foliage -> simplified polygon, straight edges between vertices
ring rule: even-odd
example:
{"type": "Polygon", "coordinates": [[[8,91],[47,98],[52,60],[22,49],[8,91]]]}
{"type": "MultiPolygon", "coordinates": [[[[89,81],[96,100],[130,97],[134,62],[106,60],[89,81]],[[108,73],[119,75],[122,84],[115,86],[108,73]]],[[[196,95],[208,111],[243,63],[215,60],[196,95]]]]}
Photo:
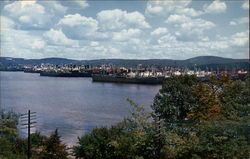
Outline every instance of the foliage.
{"type": "Polygon", "coordinates": [[[165,127],[173,132],[171,139],[175,143],[173,147],[168,141],[162,150],[166,156],[162,158],[249,158],[250,154],[250,120],[249,111],[250,107],[249,92],[249,77],[244,81],[232,81],[226,76],[222,76],[219,80],[215,79],[210,79],[209,83],[197,83],[193,88],[191,93],[195,100],[192,110],[188,114],[187,121],[181,121],[169,122],[167,118],[166,121],[170,125],[165,127]],[[194,143],[193,147],[190,143],[194,143]]]}
{"type": "MultiPolygon", "coordinates": [[[[4,111],[0,112],[0,158],[3,159],[26,159],[27,157],[27,139],[23,139],[18,137],[18,128],[17,130],[18,119],[19,115],[15,113],[11,112],[2,112],[4,111]]],[[[58,134],[57,129],[48,139],[47,137],[42,135],[38,132],[31,134],[32,156],[32,158],[37,159],[49,159],[66,159],[68,154],[66,151],[66,147],[65,145],[61,143],[60,137],[58,134]]]]}
{"type": "Polygon", "coordinates": [[[192,134],[190,134],[186,136],[184,136],[173,131],[169,131],[163,135],[165,135],[164,141],[164,145],[162,149],[161,150],[161,158],[166,159],[185,158],[191,158],[194,154],[195,149],[197,149],[197,145],[199,142],[199,138],[196,136],[192,134]]]}
{"type": "Polygon", "coordinates": [[[193,88],[193,87],[196,83],[196,80],[194,76],[190,76],[187,75],[183,76],[178,76],[171,78],[167,79],[160,90],[158,94],[155,96],[154,103],[152,106],[152,108],[157,115],[164,119],[173,120],[184,120],[187,116],[193,106],[194,102],[195,102],[193,97],[190,92],[193,88]]]}
{"type": "Polygon", "coordinates": [[[40,132],[34,132],[36,133],[32,133],[30,137],[31,137],[31,144],[36,147],[38,148],[44,145],[45,141],[49,139],[45,136],[43,134],[42,136],[40,132]]]}
{"type": "Polygon", "coordinates": [[[250,116],[250,76],[248,76],[244,82],[238,81],[228,84],[225,86],[223,91],[220,96],[220,99],[223,105],[222,109],[224,110],[223,113],[224,117],[228,119],[240,119],[245,118],[250,116]]]}
{"type": "Polygon", "coordinates": [[[141,132],[125,132],[115,127],[108,128],[102,127],[104,128],[96,128],[91,131],[91,133],[80,138],[79,139],[78,145],[74,147],[74,152],[76,157],[80,158],[89,159],[133,159],[141,158],[150,159],[154,159],[156,155],[157,151],[155,143],[154,137],[149,134],[141,132]]]}
{"type": "Polygon", "coordinates": [[[201,158],[248,158],[250,155],[250,139],[249,132],[250,130],[249,123],[234,121],[228,121],[230,120],[225,121],[213,120],[215,121],[211,121],[204,123],[200,124],[197,128],[198,130],[196,135],[198,136],[200,140],[198,144],[199,148],[196,152],[201,158]]]}
{"type": "Polygon", "coordinates": [[[57,128],[54,133],[52,133],[50,137],[44,141],[44,145],[43,145],[41,153],[40,153],[38,158],[43,159],[67,159],[68,154],[66,150],[66,145],[61,143],[60,137],[58,133],[58,132],[57,128]]]}
{"type": "Polygon", "coordinates": [[[194,87],[192,92],[191,93],[195,99],[195,104],[194,102],[193,108],[187,117],[190,119],[201,121],[205,121],[210,120],[215,117],[219,115],[221,111],[221,106],[218,95],[218,92],[214,91],[208,84],[202,83],[200,82],[194,87]]]}
{"type": "Polygon", "coordinates": [[[129,102],[133,109],[134,110],[130,111],[131,117],[126,119],[130,124],[128,128],[131,128],[131,125],[134,125],[134,129],[132,130],[139,132],[146,132],[147,130],[148,127],[149,129],[151,122],[150,124],[151,117],[151,113],[145,111],[144,107],[140,106],[136,103],[130,99],[127,99],[128,103],[129,102]]]}
{"type": "Polygon", "coordinates": [[[20,159],[25,158],[26,147],[24,146],[25,144],[22,140],[18,138],[18,131],[17,127],[18,119],[18,115],[12,112],[7,112],[1,111],[0,114],[0,158],[7,159],[20,159]]]}
{"type": "Polygon", "coordinates": [[[4,111],[0,112],[0,136],[14,136],[14,137],[18,135],[17,127],[16,126],[18,122],[18,115],[12,112],[2,112],[4,111]]]}
{"type": "Polygon", "coordinates": [[[167,131],[165,134],[165,144],[161,151],[162,151],[162,158],[167,159],[172,159],[179,158],[177,159],[196,158],[206,158],[210,159],[231,158],[248,158],[250,154],[250,147],[249,132],[250,130],[249,123],[226,121],[222,121],[212,120],[207,122],[203,122],[197,125],[190,126],[186,132],[176,131],[167,131]]]}
{"type": "Polygon", "coordinates": [[[157,139],[155,136],[155,129],[153,126],[151,114],[147,112],[140,106],[132,101],[133,100],[127,99],[133,107],[130,118],[124,119],[124,121],[119,123],[116,125],[109,128],[106,127],[93,129],[89,134],[82,136],[79,140],[78,145],[74,147],[74,152],[76,157],[80,158],[89,159],[138,159],[152,159],[156,158],[158,152],[157,139]]]}

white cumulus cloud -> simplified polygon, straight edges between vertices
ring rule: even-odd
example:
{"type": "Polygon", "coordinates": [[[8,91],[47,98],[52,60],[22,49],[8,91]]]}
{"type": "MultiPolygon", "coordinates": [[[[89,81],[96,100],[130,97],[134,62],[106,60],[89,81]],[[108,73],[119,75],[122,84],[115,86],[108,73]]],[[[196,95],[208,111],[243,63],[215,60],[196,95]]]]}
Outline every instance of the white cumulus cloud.
{"type": "Polygon", "coordinates": [[[186,22],[191,21],[191,18],[188,17],[184,15],[173,14],[172,16],[171,14],[165,22],[168,23],[182,23],[186,22]]]}
{"type": "Polygon", "coordinates": [[[226,3],[224,2],[219,1],[221,0],[215,0],[209,5],[204,5],[204,9],[206,13],[211,13],[213,14],[218,13],[222,13],[226,11],[227,7],[226,3]]]}
{"type": "Polygon", "coordinates": [[[1,31],[0,33],[3,34],[1,32],[5,32],[4,31],[14,27],[15,24],[14,21],[13,21],[10,19],[4,16],[0,16],[1,24],[0,22],[0,27],[1,31]]]}
{"type": "Polygon", "coordinates": [[[79,45],[78,41],[72,40],[67,38],[61,30],[50,29],[50,30],[44,33],[43,35],[46,40],[48,44],[53,45],[60,45],[67,46],[78,47],[79,45]]]}
{"type": "Polygon", "coordinates": [[[47,29],[51,27],[52,27],[59,15],[64,14],[66,11],[68,9],[57,2],[49,2],[28,1],[16,1],[9,4],[5,5],[3,11],[7,17],[11,18],[12,19],[16,22],[17,28],[24,29],[47,29]]]}
{"type": "Polygon", "coordinates": [[[84,9],[85,8],[89,7],[89,5],[86,0],[80,0],[82,1],[77,0],[76,1],[72,1],[74,2],[82,8],[84,9]]]}
{"type": "Polygon", "coordinates": [[[103,30],[116,30],[130,28],[150,28],[150,26],[145,20],[145,19],[144,15],[139,12],[135,11],[136,12],[130,12],[124,11],[120,9],[116,9],[112,10],[104,10],[98,13],[97,16],[97,20],[98,20],[100,24],[100,28],[103,30]]]}
{"type": "Polygon", "coordinates": [[[114,32],[113,37],[112,39],[116,41],[120,41],[131,40],[131,38],[134,38],[140,36],[141,32],[141,30],[139,29],[127,29],[129,30],[123,29],[122,31],[118,32],[114,32]]]}
{"type": "Polygon", "coordinates": [[[38,36],[30,35],[28,31],[19,30],[15,30],[15,29],[10,28],[6,30],[1,34],[1,56],[10,57],[17,57],[24,58],[22,57],[31,58],[42,57],[43,55],[44,48],[46,48],[46,44],[43,38],[42,38],[38,36]]]}
{"type": "Polygon", "coordinates": [[[97,41],[91,41],[90,44],[90,46],[94,47],[99,45],[99,42],[97,41]]]}
{"type": "Polygon", "coordinates": [[[41,49],[45,47],[45,42],[42,40],[36,40],[31,43],[31,48],[34,49],[41,49]]]}
{"type": "Polygon", "coordinates": [[[245,0],[243,4],[242,3],[242,8],[247,10],[248,8],[249,10],[249,0],[245,0]]]}
{"type": "Polygon", "coordinates": [[[248,24],[249,22],[249,18],[247,17],[241,17],[243,18],[236,19],[229,22],[229,24],[235,26],[241,24],[248,24]]]}
{"type": "Polygon", "coordinates": [[[170,24],[172,24],[177,30],[175,34],[178,38],[180,40],[185,40],[183,41],[192,40],[207,40],[207,38],[203,36],[204,31],[207,30],[208,30],[216,26],[213,22],[209,21],[199,18],[194,18],[188,17],[184,15],[180,15],[174,14],[175,15],[170,15],[166,21],[165,22],[165,23],[170,24]]]}
{"type": "Polygon", "coordinates": [[[231,38],[231,44],[237,46],[244,46],[248,44],[249,42],[249,30],[244,32],[239,32],[232,35],[231,38]]]}
{"type": "Polygon", "coordinates": [[[81,16],[80,14],[68,14],[70,15],[66,15],[59,21],[58,26],[60,26],[61,27],[63,32],[68,38],[75,39],[83,39],[94,35],[96,32],[98,28],[98,21],[90,17],[81,16]]]}
{"type": "Polygon", "coordinates": [[[179,1],[175,0],[169,0],[165,1],[161,0],[149,0],[147,3],[146,9],[145,11],[146,15],[151,16],[167,16],[170,14],[181,14],[189,16],[194,16],[192,17],[198,16],[203,14],[203,12],[202,11],[198,11],[192,8],[189,8],[188,6],[191,2],[191,0],[184,0],[179,1]]]}
{"type": "Polygon", "coordinates": [[[154,36],[155,35],[160,35],[164,34],[168,32],[167,28],[166,28],[161,27],[157,28],[150,33],[150,34],[154,36]]]}

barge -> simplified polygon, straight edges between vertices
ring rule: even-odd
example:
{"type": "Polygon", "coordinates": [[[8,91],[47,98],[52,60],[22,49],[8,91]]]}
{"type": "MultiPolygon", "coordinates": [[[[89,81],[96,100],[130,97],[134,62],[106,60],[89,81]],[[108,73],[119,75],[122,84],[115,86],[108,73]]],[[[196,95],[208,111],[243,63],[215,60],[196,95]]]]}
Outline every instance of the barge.
{"type": "Polygon", "coordinates": [[[162,76],[160,77],[132,77],[120,76],[108,75],[104,75],[94,74],[96,75],[92,75],[92,81],[95,82],[105,82],[122,83],[126,83],[143,84],[162,84],[165,79],[166,78],[162,76]]]}
{"type": "Polygon", "coordinates": [[[55,71],[42,71],[41,73],[40,71],[40,76],[44,76],[55,77],[91,77],[92,75],[92,71],[79,72],[79,71],[64,72],[58,71],[59,72],[55,71]]]}

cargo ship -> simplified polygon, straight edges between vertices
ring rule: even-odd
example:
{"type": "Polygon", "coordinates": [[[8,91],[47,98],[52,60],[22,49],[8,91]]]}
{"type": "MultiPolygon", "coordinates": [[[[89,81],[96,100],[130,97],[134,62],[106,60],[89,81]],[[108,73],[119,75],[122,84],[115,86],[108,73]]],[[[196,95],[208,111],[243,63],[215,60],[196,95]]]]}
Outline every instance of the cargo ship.
{"type": "Polygon", "coordinates": [[[107,82],[122,83],[126,83],[143,84],[162,84],[165,79],[166,78],[162,76],[158,77],[131,77],[123,76],[109,75],[105,75],[95,74],[93,75],[92,76],[92,81],[95,82],[107,82]]]}
{"type": "Polygon", "coordinates": [[[92,71],[86,71],[82,72],[76,71],[65,72],[57,71],[42,71],[41,73],[40,71],[40,76],[44,76],[55,77],[91,77],[92,75],[92,71]]]}
{"type": "Polygon", "coordinates": [[[24,73],[41,73],[43,71],[39,70],[27,69],[24,69],[24,73]]]}

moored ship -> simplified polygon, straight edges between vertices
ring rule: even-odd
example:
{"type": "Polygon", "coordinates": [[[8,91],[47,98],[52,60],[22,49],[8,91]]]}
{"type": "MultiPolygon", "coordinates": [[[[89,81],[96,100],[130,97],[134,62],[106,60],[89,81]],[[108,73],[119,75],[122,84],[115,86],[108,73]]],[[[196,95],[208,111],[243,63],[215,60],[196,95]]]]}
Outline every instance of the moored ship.
{"type": "Polygon", "coordinates": [[[144,84],[162,84],[165,79],[166,78],[162,76],[158,77],[134,77],[120,76],[110,75],[106,75],[94,74],[96,75],[92,75],[92,78],[93,82],[106,82],[123,83],[127,83],[144,84]]]}
{"type": "Polygon", "coordinates": [[[86,71],[82,72],[76,71],[65,72],[59,71],[42,71],[41,73],[40,71],[40,76],[44,76],[57,77],[91,77],[92,75],[92,71],[86,71]]]}
{"type": "Polygon", "coordinates": [[[29,69],[24,69],[24,73],[41,73],[43,71],[39,70],[29,69]]]}

